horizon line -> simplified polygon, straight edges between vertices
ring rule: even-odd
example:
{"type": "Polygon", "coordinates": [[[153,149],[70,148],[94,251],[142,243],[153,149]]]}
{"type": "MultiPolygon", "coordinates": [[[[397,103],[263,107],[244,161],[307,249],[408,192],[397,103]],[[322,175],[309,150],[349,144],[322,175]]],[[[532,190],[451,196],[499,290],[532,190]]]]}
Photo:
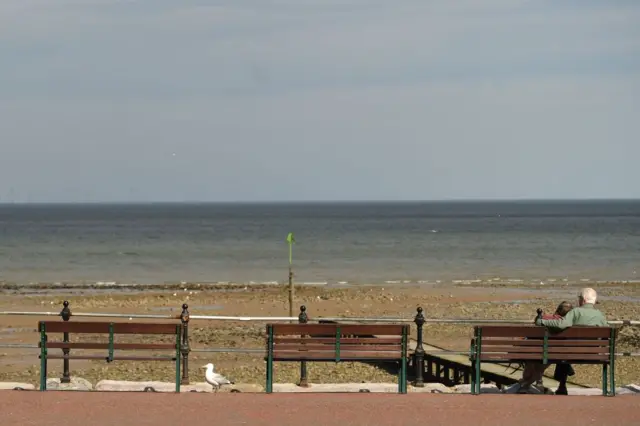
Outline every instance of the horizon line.
{"type": "Polygon", "coordinates": [[[73,205],[150,205],[154,204],[171,205],[208,204],[206,205],[257,204],[371,204],[408,204],[431,203],[478,203],[497,202],[501,203],[518,202],[589,202],[600,201],[619,202],[640,201],[640,198],[617,198],[594,197],[590,198],[454,198],[432,199],[410,199],[388,200],[381,199],[359,200],[269,200],[237,200],[213,201],[195,200],[173,201],[163,200],[141,201],[126,200],[102,201],[0,201],[0,206],[73,205]]]}

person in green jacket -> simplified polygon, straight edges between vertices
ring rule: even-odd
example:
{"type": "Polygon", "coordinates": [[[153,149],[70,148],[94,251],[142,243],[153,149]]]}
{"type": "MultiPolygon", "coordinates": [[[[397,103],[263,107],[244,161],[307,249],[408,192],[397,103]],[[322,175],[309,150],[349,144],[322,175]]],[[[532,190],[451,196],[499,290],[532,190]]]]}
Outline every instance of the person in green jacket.
{"type": "Polygon", "coordinates": [[[589,326],[608,326],[606,318],[599,310],[595,309],[595,305],[597,297],[596,291],[590,288],[586,288],[581,291],[578,300],[580,306],[571,310],[562,318],[558,319],[536,319],[536,325],[543,326],[550,328],[561,330],[568,328],[574,325],[589,326]]]}
{"type": "MultiPolygon", "coordinates": [[[[583,288],[578,296],[578,306],[569,311],[563,318],[557,319],[546,319],[536,318],[535,324],[539,326],[544,326],[556,330],[562,330],[575,325],[584,326],[609,326],[605,317],[595,306],[597,298],[597,294],[595,290],[591,288],[583,288]]],[[[544,389],[532,386],[534,382],[541,381],[545,371],[550,365],[535,361],[526,362],[522,379],[515,384],[504,390],[504,393],[545,393],[544,389]]],[[[564,394],[564,389],[560,389],[560,394],[564,394]]]]}

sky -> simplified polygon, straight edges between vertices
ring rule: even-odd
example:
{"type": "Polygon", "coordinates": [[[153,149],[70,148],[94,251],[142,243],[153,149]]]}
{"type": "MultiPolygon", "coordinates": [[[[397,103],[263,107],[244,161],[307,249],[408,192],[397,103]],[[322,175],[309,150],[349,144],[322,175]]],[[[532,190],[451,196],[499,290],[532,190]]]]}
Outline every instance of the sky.
{"type": "Polygon", "coordinates": [[[640,198],[640,0],[549,0],[73,0],[1,0],[0,11],[0,202],[257,201],[640,198]]]}

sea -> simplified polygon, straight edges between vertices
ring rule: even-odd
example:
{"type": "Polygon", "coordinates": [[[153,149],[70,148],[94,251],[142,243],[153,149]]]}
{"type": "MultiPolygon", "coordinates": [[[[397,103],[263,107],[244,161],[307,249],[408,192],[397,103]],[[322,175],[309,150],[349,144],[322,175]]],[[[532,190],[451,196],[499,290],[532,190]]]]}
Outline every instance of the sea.
{"type": "Polygon", "coordinates": [[[295,283],[314,285],[407,284],[496,282],[548,283],[615,281],[640,282],[640,201],[516,201],[472,202],[447,202],[263,203],[37,204],[0,204],[0,282],[26,286],[34,283],[109,284],[225,283],[272,284],[287,282],[289,266],[288,233],[293,232],[292,265],[295,283]]]}

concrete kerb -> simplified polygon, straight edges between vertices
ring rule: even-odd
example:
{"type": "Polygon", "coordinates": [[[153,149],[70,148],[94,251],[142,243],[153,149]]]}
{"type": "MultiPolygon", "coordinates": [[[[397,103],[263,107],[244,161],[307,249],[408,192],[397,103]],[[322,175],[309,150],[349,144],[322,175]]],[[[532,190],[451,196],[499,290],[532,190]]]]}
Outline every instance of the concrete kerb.
{"type": "MultiPolygon", "coordinates": [[[[102,380],[96,384],[96,391],[116,391],[169,392],[175,392],[175,384],[170,382],[148,381],[138,382],[128,381],[102,380]]],[[[234,384],[236,385],[225,386],[221,387],[218,392],[225,393],[231,392],[258,393],[264,392],[263,386],[252,384],[234,384]]],[[[188,385],[181,385],[181,392],[192,392],[209,393],[214,392],[213,387],[209,384],[205,382],[199,382],[188,385]]]]}
{"type": "Polygon", "coordinates": [[[61,383],[61,378],[51,378],[47,380],[47,390],[58,390],[81,391],[89,391],[93,390],[93,384],[87,380],[83,378],[79,377],[71,377],[71,378],[69,383],[61,383]]]}
{"type": "Polygon", "coordinates": [[[34,385],[29,383],[13,382],[0,382],[0,390],[35,390],[35,386],[34,385]]]}
{"type": "MultiPolygon", "coordinates": [[[[76,378],[75,382],[64,384],[54,383],[56,379],[50,379],[48,385],[50,390],[58,390],[116,392],[154,392],[171,393],[175,391],[175,384],[171,382],[149,381],[128,381],[102,380],[94,386],[83,378],[76,378]]],[[[312,384],[307,388],[303,388],[293,383],[276,383],[273,389],[274,393],[388,393],[392,394],[397,393],[397,383],[353,383],[331,384],[312,384]]],[[[437,383],[426,383],[424,387],[408,386],[408,393],[427,393],[470,394],[470,385],[461,385],[450,387],[437,383]]],[[[220,393],[238,392],[243,393],[264,393],[264,387],[256,384],[236,384],[221,387],[220,393]]],[[[202,382],[181,386],[181,392],[213,393],[213,387],[207,383],[202,382]]],[[[29,383],[11,382],[0,382],[0,390],[37,390],[35,386],[29,383]]],[[[568,395],[597,396],[602,394],[601,388],[571,388],[568,395]]],[[[615,389],[618,395],[640,395],[640,385],[632,384],[615,389]]],[[[480,393],[487,394],[501,393],[496,386],[491,384],[482,384],[480,393]]]]}

